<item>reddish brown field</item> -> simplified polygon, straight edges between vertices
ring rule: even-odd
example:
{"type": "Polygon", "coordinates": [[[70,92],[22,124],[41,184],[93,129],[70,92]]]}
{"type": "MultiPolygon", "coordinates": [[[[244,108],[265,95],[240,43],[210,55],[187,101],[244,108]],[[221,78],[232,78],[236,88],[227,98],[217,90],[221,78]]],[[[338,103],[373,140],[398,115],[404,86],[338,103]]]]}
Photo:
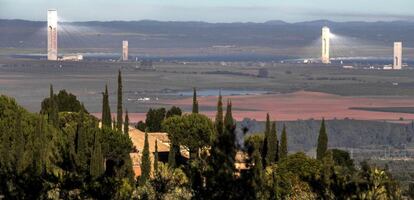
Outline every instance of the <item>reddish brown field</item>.
{"type": "MultiPolygon", "coordinates": [[[[395,113],[387,112],[375,112],[349,109],[352,107],[414,107],[414,99],[407,97],[347,97],[315,92],[306,92],[302,91],[288,94],[275,94],[261,95],[223,97],[225,103],[227,98],[230,98],[233,104],[233,115],[237,120],[241,120],[246,117],[261,121],[265,119],[267,112],[275,119],[283,121],[297,120],[300,119],[304,120],[313,118],[318,119],[323,117],[326,119],[342,119],[346,118],[362,120],[377,120],[398,121],[401,117],[407,120],[414,120],[414,114],[395,113]]],[[[160,102],[163,104],[181,106],[191,106],[192,102],[192,98],[177,100],[171,100],[160,102]]],[[[215,107],[217,103],[217,97],[199,97],[199,105],[215,107]]],[[[130,116],[131,121],[134,122],[145,119],[145,113],[131,113],[130,116]]],[[[214,117],[215,111],[204,112],[200,111],[210,117],[214,117]]]]}

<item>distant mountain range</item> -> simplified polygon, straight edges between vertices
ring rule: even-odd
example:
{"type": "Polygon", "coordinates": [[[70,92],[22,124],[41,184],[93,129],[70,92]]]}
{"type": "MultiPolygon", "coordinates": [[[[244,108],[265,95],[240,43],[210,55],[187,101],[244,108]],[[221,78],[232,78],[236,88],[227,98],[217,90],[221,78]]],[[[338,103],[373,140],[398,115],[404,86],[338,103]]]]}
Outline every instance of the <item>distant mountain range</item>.
{"type": "MultiPolygon", "coordinates": [[[[289,23],[278,20],[269,21],[262,23],[217,23],[195,22],[167,22],[145,20],[141,21],[112,21],[64,22],[60,24],[59,33],[59,47],[67,49],[79,49],[83,48],[96,49],[119,49],[122,40],[128,40],[131,48],[145,49],[164,48],[209,48],[217,46],[223,47],[260,47],[273,49],[300,48],[315,45],[320,36],[321,28],[326,25],[330,27],[333,33],[340,36],[344,41],[353,40],[349,45],[375,45],[387,47],[392,46],[393,41],[403,41],[405,47],[414,47],[414,22],[405,21],[383,22],[336,22],[324,20],[294,23],[289,23]]],[[[15,48],[46,48],[46,22],[42,21],[8,20],[0,20],[0,48],[10,47],[15,48]]]]}

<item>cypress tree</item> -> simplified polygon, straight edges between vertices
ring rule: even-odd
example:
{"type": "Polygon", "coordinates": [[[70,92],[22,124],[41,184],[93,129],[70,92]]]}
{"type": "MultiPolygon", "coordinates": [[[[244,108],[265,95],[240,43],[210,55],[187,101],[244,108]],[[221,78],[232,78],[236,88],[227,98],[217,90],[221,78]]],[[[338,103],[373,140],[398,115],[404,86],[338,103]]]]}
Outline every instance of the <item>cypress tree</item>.
{"type": "Polygon", "coordinates": [[[192,113],[197,113],[199,112],[198,103],[196,91],[196,88],[193,88],[193,102],[192,113]]]}
{"type": "Polygon", "coordinates": [[[53,85],[50,85],[50,98],[49,96],[50,102],[49,121],[53,126],[57,127],[59,126],[59,122],[58,111],[57,102],[55,102],[54,94],[53,89],[53,85]]]}
{"type": "MultiPolygon", "coordinates": [[[[210,196],[206,199],[229,199],[229,195],[231,195],[227,192],[232,190],[233,186],[231,183],[234,181],[235,163],[236,150],[235,141],[234,121],[232,115],[232,106],[230,101],[228,101],[227,106],[226,113],[223,124],[224,124],[224,129],[222,133],[217,135],[217,137],[212,146],[210,152],[210,156],[208,160],[209,170],[206,178],[207,192],[210,196]]],[[[220,102],[218,107],[221,107],[220,102]]],[[[221,101],[221,98],[219,98],[219,102],[221,101]]],[[[220,114],[216,115],[220,117],[220,114]]]]}
{"type": "Polygon", "coordinates": [[[117,125],[117,129],[118,131],[122,131],[122,127],[123,121],[122,117],[123,113],[122,104],[123,103],[122,100],[123,93],[122,92],[122,83],[121,70],[119,70],[118,73],[118,89],[117,96],[118,94],[117,105],[117,119],[116,123],[117,125]]]}
{"type": "Polygon", "coordinates": [[[16,116],[15,132],[13,146],[14,150],[12,151],[14,152],[15,164],[18,175],[19,174],[23,171],[24,166],[23,165],[24,158],[25,140],[24,135],[22,127],[22,113],[19,111],[17,111],[16,116]]]}
{"type": "Polygon", "coordinates": [[[36,177],[36,176],[40,176],[43,172],[45,168],[44,148],[45,148],[44,130],[44,120],[42,116],[40,116],[36,124],[35,132],[33,140],[32,160],[32,164],[30,168],[32,175],[36,177]]]}
{"type": "Polygon", "coordinates": [[[274,122],[273,121],[270,132],[268,135],[267,141],[267,145],[266,164],[269,165],[270,165],[276,162],[277,161],[278,149],[278,144],[276,128],[276,123],[274,122]]]}
{"type": "Polygon", "coordinates": [[[109,103],[109,97],[107,85],[105,87],[105,92],[103,94],[103,99],[102,116],[102,127],[104,127],[111,128],[112,126],[111,117],[111,113],[109,103]]]}
{"type": "Polygon", "coordinates": [[[225,129],[229,130],[232,129],[235,124],[234,119],[232,115],[232,103],[229,99],[227,102],[227,104],[226,113],[224,119],[224,125],[225,129]]]}
{"type": "Polygon", "coordinates": [[[215,121],[215,126],[217,133],[217,135],[222,135],[223,133],[224,128],[223,115],[223,108],[221,92],[220,93],[218,97],[217,107],[217,111],[215,121]]]}
{"type": "Polygon", "coordinates": [[[176,166],[176,157],[177,151],[176,153],[176,148],[174,148],[178,145],[176,145],[172,142],[171,141],[170,146],[168,157],[168,166],[171,168],[175,168],[176,166]]]}
{"type": "Polygon", "coordinates": [[[146,130],[145,132],[145,138],[144,145],[142,153],[141,162],[141,169],[140,184],[143,185],[148,180],[150,175],[151,165],[149,151],[148,134],[146,130]]]}
{"type": "Polygon", "coordinates": [[[158,154],[158,149],[157,140],[155,140],[155,145],[154,160],[154,172],[157,173],[158,171],[158,159],[159,161],[158,154]]]}
{"type": "Polygon", "coordinates": [[[102,175],[104,172],[104,160],[101,147],[101,142],[99,141],[99,137],[97,132],[95,132],[94,137],[94,141],[93,152],[91,158],[90,169],[90,173],[91,177],[95,179],[102,175]]]}
{"type": "Polygon", "coordinates": [[[280,153],[280,159],[283,159],[287,157],[288,153],[287,138],[286,127],[287,126],[283,125],[282,135],[281,136],[280,153]]]}
{"type": "Polygon", "coordinates": [[[268,143],[269,135],[271,130],[271,126],[270,117],[269,113],[267,113],[266,120],[265,131],[264,136],[264,140],[262,146],[263,146],[261,154],[262,158],[262,162],[263,166],[267,166],[266,159],[268,151],[268,143]]]}
{"type": "Polygon", "coordinates": [[[262,160],[258,146],[257,145],[253,151],[252,158],[253,164],[254,164],[252,168],[253,180],[252,184],[253,188],[256,193],[256,199],[264,199],[261,192],[263,189],[264,182],[263,165],[262,160]]]}
{"type": "Polygon", "coordinates": [[[124,134],[128,135],[129,133],[129,121],[128,110],[126,110],[125,114],[124,129],[124,134]]]}
{"type": "Polygon", "coordinates": [[[82,108],[80,111],[78,122],[76,136],[77,134],[77,139],[76,144],[77,142],[76,149],[77,165],[81,170],[85,170],[87,165],[87,148],[88,148],[86,131],[84,121],[84,112],[82,108]]]}
{"type": "Polygon", "coordinates": [[[321,125],[318,138],[317,149],[317,158],[318,160],[322,160],[325,155],[326,151],[327,151],[328,143],[328,138],[326,130],[325,121],[326,120],[322,119],[321,125]]]}

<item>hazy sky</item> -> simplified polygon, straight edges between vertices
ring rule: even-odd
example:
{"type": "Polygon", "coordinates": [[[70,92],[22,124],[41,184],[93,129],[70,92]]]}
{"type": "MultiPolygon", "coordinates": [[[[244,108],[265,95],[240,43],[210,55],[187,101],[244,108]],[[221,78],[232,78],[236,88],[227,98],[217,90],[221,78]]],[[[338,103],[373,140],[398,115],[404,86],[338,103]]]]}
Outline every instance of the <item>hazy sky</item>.
{"type": "Polygon", "coordinates": [[[7,19],[17,19],[40,20],[45,21],[47,8],[58,8],[59,17],[66,21],[115,20],[140,20],[147,19],[167,21],[197,21],[220,22],[263,22],[269,20],[281,20],[292,22],[320,19],[325,19],[339,21],[375,21],[384,20],[388,21],[393,20],[414,20],[414,0],[0,0],[0,18],[7,19]]]}

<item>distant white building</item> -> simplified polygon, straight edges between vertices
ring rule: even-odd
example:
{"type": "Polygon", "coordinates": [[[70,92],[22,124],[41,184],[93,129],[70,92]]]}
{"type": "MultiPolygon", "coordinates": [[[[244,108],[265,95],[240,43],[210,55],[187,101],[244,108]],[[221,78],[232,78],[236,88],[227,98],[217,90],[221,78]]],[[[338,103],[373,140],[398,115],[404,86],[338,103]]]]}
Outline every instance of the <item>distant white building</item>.
{"type": "Polygon", "coordinates": [[[394,45],[394,60],[393,69],[398,70],[402,69],[402,42],[395,42],[394,45]]]}
{"type": "Polygon", "coordinates": [[[83,55],[81,54],[78,54],[74,55],[65,55],[59,60],[66,61],[82,61],[83,59],[83,55]]]}

